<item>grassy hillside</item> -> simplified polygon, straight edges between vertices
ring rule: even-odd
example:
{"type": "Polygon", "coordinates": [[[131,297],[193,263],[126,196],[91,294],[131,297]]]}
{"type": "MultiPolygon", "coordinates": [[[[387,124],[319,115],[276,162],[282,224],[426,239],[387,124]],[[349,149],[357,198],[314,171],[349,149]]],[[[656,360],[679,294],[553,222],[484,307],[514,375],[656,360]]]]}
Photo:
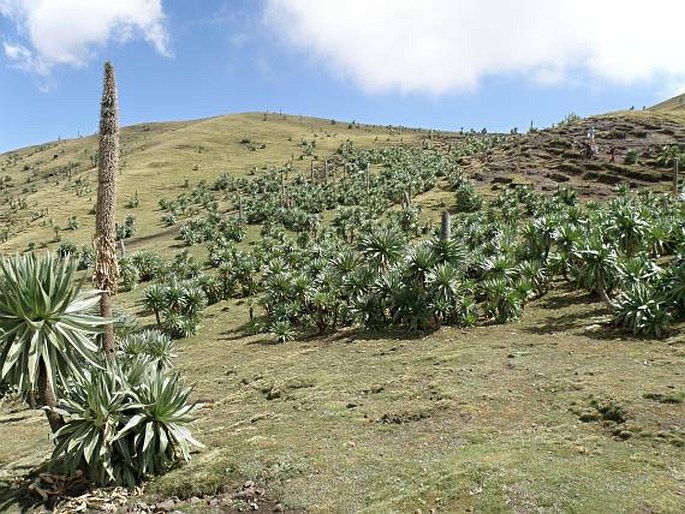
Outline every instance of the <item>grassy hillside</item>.
{"type": "MultiPolygon", "coordinates": [[[[319,169],[323,160],[334,153],[345,140],[349,139],[362,148],[417,144],[429,135],[426,131],[394,127],[379,127],[288,115],[254,113],[218,117],[196,121],[143,124],[126,128],[122,132],[122,164],[117,186],[118,211],[122,223],[126,214],[135,214],[138,228],[132,244],[134,248],[145,246],[144,241],[152,237],[168,240],[156,212],[159,198],[172,198],[182,192],[185,184],[214,180],[224,171],[235,177],[253,175],[256,171],[288,165],[293,169],[293,175],[309,173],[312,163],[319,169]],[[129,211],[125,205],[137,195],[139,206],[129,211]]],[[[613,186],[623,181],[634,187],[661,185],[664,190],[671,179],[669,166],[659,166],[657,159],[661,148],[685,139],[685,126],[680,118],[672,113],[633,112],[629,111],[581,120],[525,135],[512,136],[507,144],[464,159],[458,163],[485,192],[520,184],[531,185],[539,190],[552,191],[560,184],[573,185],[584,197],[608,197],[613,186]],[[599,152],[597,160],[583,160],[581,146],[590,125],[596,128],[599,152]],[[634,163],[626,163],[627,151],[636,151],[640,158],[634,163]],[[608,162],[611,147],[615,149],[615,163],[608,162]]],[[[57,239],[67,239],[79,244],[89,242],[92,237],[96,184],[97,136],[48,143],[0,154],[0,252],[25,251],[28,246],[56,248],[57,239]],[[79,230],[68,229],[70,217],[75,217],[79,230]]],[[[444,147],[463,141],[468,134],[433,133],[432,138],[444,147]]]]}
{"type": "MultiPolygon", "coordinates": [[[[676,512],[685,511],[685,400],[683,323],[676,321],[663,339],[637,337],[615,326],[607,306],[559,273],[550,278],[549,289],[528,302],[518,319],[500,325],[494,316],[482,315],[475,327],[425,325],[414,331],[399,323],[384,331],[357,325],[321,331],[303,328],[286,344],[276,344],[268,329],[255,334],[253,309],[260,323],[261,305],[253,295],[238,292],[205,308],[198,334],[177,341],[175,365],[196,385],[193,398],[204,405],[192,431],[207,446],[190,463],[150,482],[141,497],[129,498],[129,506],[152,512],[151,505],[172,497],[173,508],[186,512],[218,512],[240,510],[312,512],[676,512]]],[[[615,197],[617,184],[634,191],[668,191],[671,182],[670,167],[658,160],[663,147],[684,140],[685,127],[675,115],[648,111],[613,113],[523,135],[494,136],[417,131],[271,114],[247,114],[184,122],[140,125],[123,130],[123,165],[118,181],[118,217],[135,214],[137,231],[126,243],[127,254],[150,249],[170,260],[185,249],[207,275],[217,272],[208,262],[214,240],[187,246],[178,237],[182,227],[215,211],[233,219],[241,196],[249,218],[272,200],[279,206],[267,212],[276,218],[248,224],[236,252],[262,251],[269,245],[291,248],[357,208],[385,211],[370,220],[350,221],[343,233],[355,246],[363,235],[394,216],[412,226],[407,236],[411,243],[430,238],[444,209],[453,213],[454,233],[466,241],[479,215],[462,212],[472,193],[465,178],[472,179],[480,199],[504,202],[492,210],[493,232],[482,236],[484,246],[502,238],[497,210],[518,213],[511,225],[526,225],[530,212],[545,207],[534,192],[570,199],[562,214],[573,217],[615,197]],[[335,197],[334,208],[323,209],[320,228],[270,232],[268,227],[303,205],[296,193],[303,187],[335,197]],[[588,127],[595,126],[598,157],[584,160],[581,147],[588,127]],[[347,139],[376,158],[365,177],[361,152],[345,152],[347,139]],[[179,223],[168,226],[161,219],[174,211],[179,223]],[[557,186],[573,186],[582,201],[576,203],[569,190],[557,186]],[[435,179],[424,172],[433,166],[441,171],[435,179]],[[625,162],[630,150],[638,155],[637,162],[625,162]],[[225,172],[225,188],[214,187],[225,172]],[[175,204],[162,210],[159,199],[175,204]],[[322,179],[326,159],[329,175],[322,179]]],[[[7,230],[1,253],[91,241],[94,219],[96,139],[92,137],[20,149],[0,156],[1,229],[7,230]],[[76,216],[77,228],[67,230],[70,217],[76,216]]],[[[13,497],[30,504],[35,495],[21,496],[33,479],[23,478],[44,461],[52,447],[42,413],[4,399],[0,403],[0,500],[13,497]]],[[[148,282],[115,297],[116,306],[137,316],[142,326],[155,326],[154,316],[140,305],[148,282]]],[[[316,266],[316,256],[293,249],[293,268],[316,266]]],[[[654,195],[643,204],[667,211],[671,204],[654,195]]],[[[659,263],[665,268],[675,261],[673,249],[662,249],[659,263]]],[[[523,229],[512,238],[525,250],[523,229]]],[[[331,250],[321,238],[321,256],[331,250]]],[[[639,202],[624,191],[628,202],[639,202]]]]}
{"type": "Polygon", "coordinates": [[[654,111],[658,112],[663,113],[669,112],[675,114],[680,114],[682,115],[685,110],[685,94],[681,94],[669,99],[659,103],[649,108],[650,111],[654,111]]]}
{"type": "MultiPolygon", "coordinates": [[[[379,127],[288,115],[253,113],[218,117],[194,121],[144,124],[125,128],[122,132],[121,172],[117,184],[118,211],[122,220],[128,212],[125,207],[127,200],[137,193],[141,204],[133,212],[137,218],[137,237],[144,238],[159,235],[161,227],[157,211],[159,198],[177,196],[186,180],[194,184],[202,180],[214,180],[220,173],[227,172],[233,176],[247,176],[255,171],[292,163],[293,172],[309,173],[312,160],[317,167],[348,138],[362,147],[389,145],[415,142],[422,136],[421,132],[408,129],[379,127]]],[[[89,241],[94,230],[94,214],[89,214],[95,203],[97,174],[96,170],[97,136],[91,136],[80,139],[63,140],[0,154],[0,194],[3,200],[0,210],[0,241],[7,239],[0,247],[3,252],[25,250],[31,241],[37,246],[56,247],[54,227],[59,227],[64,238],[81,244],[89,241]],[[71,216],[77,217],[79,229],[71,232],[66,229],[71,216]]]]}

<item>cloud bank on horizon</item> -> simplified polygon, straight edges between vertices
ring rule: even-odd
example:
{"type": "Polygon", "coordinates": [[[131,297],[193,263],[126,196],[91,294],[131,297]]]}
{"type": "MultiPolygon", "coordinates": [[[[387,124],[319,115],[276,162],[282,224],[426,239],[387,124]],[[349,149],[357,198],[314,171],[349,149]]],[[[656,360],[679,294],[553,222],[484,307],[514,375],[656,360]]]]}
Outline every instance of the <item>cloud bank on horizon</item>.
{"type": "Polygon", "coordinates": [[[685,3],[678,0],[654,0],[650,2],[635,0],[575,0],[571,2],[547,0],[346,0],[266,0],[265,22],[288,44],[310,55],[334,72],[351,79],[369,93],[396,91],[434,94],[474,91],[486,77],[523,76],[535,84],[556,85],[579,83],[632,85],[651,82],[664,93],[682,92],[685,81],[685,61],[680,54],[685,45],[685,33],[682,29],[685,3]]]}
{"type": "Polygon", "coordinates": [[[169,56],[168,43],[169,37],[165,25],[161,0],[0,0],[0,14],[16,23],[19,40],[2,35],[5,56],[15,67],[47,77],[54,67],[62,65],[81,67],[92,59],[97,50],[110,42],[127,42],[138,38],[151,43],[160,54],[169,56]]]}

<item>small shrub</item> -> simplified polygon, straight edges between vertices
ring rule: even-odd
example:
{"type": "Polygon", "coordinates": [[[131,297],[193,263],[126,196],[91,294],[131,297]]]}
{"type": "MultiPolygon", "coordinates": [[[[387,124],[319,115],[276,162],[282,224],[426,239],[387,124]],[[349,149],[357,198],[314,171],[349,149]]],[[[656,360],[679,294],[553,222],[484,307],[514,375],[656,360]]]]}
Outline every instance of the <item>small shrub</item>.
{"type": "Polygon", "coordinates": [[[52,467],[69,476],[79,470],[85,470],[90,481],[99,487],[114,484],[135,485],[147,476],[164,473],[178,462],[190,460],[190,446],[201,446],[184,426],[191,422],[197,405],[188,403],[191,389],[184,386],[179,376],[160,373],[157,368],[141,361],[134,361],[127,364],[114,363],[90,370],[83,379],[75,379],[67,390],[67,395],[60,403],[60,409],[65,413],[66,423],[56,434],[57,445],[52,454],[52,467]]]}
{"type": "Polygon", "coordinates": [[[78,254],[78,250],[76,246],[73,242],[67,241],[61,241],[57,249],[57,253],[60,257],[64,257],[71,256],[76,257],[78,254]]]}
{"type": "Polygon", "coordinates": [[[133,208],[137,208],[139,205],[140,201],[137,190],[131,197],[131,195],[127,196],[126,200],[125,201],[125,208],[131,209],[133,208]]]}
{"type": "Polygon", "coordinates": [[[195,334],[200,325],[202,310],[207,304],[207,298],[201,286],[193,280],[181,281],[172,280],[170,285],[156,283],[145,289],[141,303],[147,312],[154,312],[158,327],[171,337],[175,339],[189,337],[195,334]]]}
{"type": "Polygon", "coordinates": [[[165,312],[162,326],[164,331],[171,337],[175,339],[178,339],[190,337],[196,334],[200,324],[200,320],[199,317],[194,317],[175,312],[165,312]]]}
{"type": "Polygon", "coordinates": [[[518,318],[522,312],[526,294],[528,290],[522,291],[509,285],[504,277],[492,276],[482,281],[479,285],[485,297],[485,308],[486,314],[493,317],[497,323],[504,323],[518,318]]]}
{"type": "Polygon", "coordinates": [[[11,394],[16,391],[16,388],[11,384],[8,381],[0,380],[0,400],[11,394]]]}
{"type": "Polygon", "coordinates": [[[130,214],[126,216],[123,224],[117,224],[116,229],[116,239],[118,240],[131,238],[135,235],[136,229],[136,215],[130,214]]]}
{"type": "Polygon", "coordinates": [[[95,250],[92,244],[83,244],[78,254],[78,270],[92,269],[95,264],[95,250]]]}
{"type": "Polygon", "coordinates": [[[212,305],[223,299],[224,299],[224,290],[222,282],[217,277],[205,275],[202,275],[196,279],[196,283],[202,290],[207,300],[207,305],[212,305]]]}
{"type": "Polygon", "coordinates": [[[474,212],[480,210],[482,205],[482,198],[477,192],[472,184],[466,183],[459,187],[456,192],[456,211],[465,213],[474,212]]]}
{"type": "Polygon", "coordinates": [[[659,403],[668,404],[680,404],[684,403],[685,399],[685,391],[673,391],[666,393],[655,393],[649,392],[643,394],[643,398],[652,400],[659,403]]]}
{"type": "Polygon", "coordinates": [[[130,291],[136,288],[140,280],[140,271],[131,258],[125,257],[119,260],[119,264],[121,284],[123,291],[130,291]]]}
{"type": "Polygon", "coordinates": [[[174,350],[174,343],[168,335],[156,329],[147,329],[129,334],[121,341],[120,348],[123,355],[130,359],[142,358],[160,370],[172,368],[172,359],[176,357],[174,350]]]}
{"type": "Polygon", "coordinates": [[[634,149],[629,149],[626,153],[624,160],[624,164],[631,165],[638,164],[639,160],[639,156],[640,156],[638,151],[634,149]]]}
{"type": "Polygon", "coordinates": [[[618,423],[624,423],[627,418],[627,414],[622,404],[613,399],[609,398],[610,399],[592,399],[590,403],[591,407],[595,409],[600,415],[602,420],[618,423]]]}
{"type": "Polygon", "coordinates": [[[173,213],[167,213],[162,216],[162,220],[163,224],[167,227],[176,225],[178,221],[177,216],[173,213]]]}
{"type": "Polygon", "coordinates": [[[678,262],[669,267],[665,280],[667,288],[666,293],[667,299],[674,308],[675,313],[679,317],[685,316],[685,259],[681,258],[678,262]]]}
{"type": "Polygon", "coordinates": [[[115,308],[113,315],[113,326],[115,338],[122,339],[139,330],[139,322],[137,317],[126,310],[117,308],[115,308]]]}
{"type": "Polygon", "coordinates": [[[164,259],[158,254],[151,250],[143,250],[132,254],[131,259],[137,268],[140,274],[140,282],[146,282],[155,278],[160,274],[165,266],[164,259]]]}
{"type": "Polygon", "coordinates": [[[559,126],[563,126],[569,124],[582,120],[582,117],[572,111],[573,112],[569,112],[559,123],[559,126]]]}
{"type": "Polygon", "coordinates": [[[649,285],[637,282],[632,284],[615,299],[614,322],[624,328],[629,329],[634,335],[643,335],[660,338],[664,335],[671,321],[671,316],[666,302],[659,291],[649,285]]]}
{"type": "Polygon", "coordinates": [[[562,203],[569,206],[573,206],[578,204],[578,194],[576,190],[568,186],[563,185],[558,187],[553,196],[554,200],[562,203]]]}
{"type": "Polygon", "coordinates": [[[284,343],[290,341],[294,339],[296,334],[291,325],[288,321],[282,320],[272,322],[270,328],[270,332],[274,338],[277,343],[284,343]]]}
{"type": "Polygon", "coordinates": [[[141,302],[146,312],[150,313],[154,313],[158,328],[161,328],[161,312],[164,307],[166,290],[162,284],[154,283],[145,289],[142,296],[141,302]]]}

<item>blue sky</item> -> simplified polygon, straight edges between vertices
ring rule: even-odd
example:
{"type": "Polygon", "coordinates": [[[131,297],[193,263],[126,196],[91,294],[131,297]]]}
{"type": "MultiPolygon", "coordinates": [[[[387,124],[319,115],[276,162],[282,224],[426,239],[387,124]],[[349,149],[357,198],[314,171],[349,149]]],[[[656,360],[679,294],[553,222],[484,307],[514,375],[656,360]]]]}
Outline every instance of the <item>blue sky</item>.
{"type": "Polygon", "coordinates": [[[685,90],[685,62],[678,54],[685,44],[680,25],[685,9],[677,0],[638,1],[553,2],[546,0],[345,0],[45,0],[0,0],[0,151],[97,131],[103,62],[113,61],[119,86],[121,124],[198,118],[236,112],[268,110],[364,122],[450,129],[470,128],[506,131],[513,127],[548,126],[571,112],[586,115],[654,103],[685,90]],[[642,31],[632,30],[639,19],[642,31]]]}

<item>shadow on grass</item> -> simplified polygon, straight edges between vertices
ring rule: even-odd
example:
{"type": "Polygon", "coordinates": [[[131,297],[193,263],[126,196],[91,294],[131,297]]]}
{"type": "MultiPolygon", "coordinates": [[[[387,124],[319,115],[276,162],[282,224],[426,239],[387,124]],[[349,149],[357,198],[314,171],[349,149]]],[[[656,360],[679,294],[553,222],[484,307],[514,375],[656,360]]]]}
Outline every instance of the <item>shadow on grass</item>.
{"type": "Polygon", "coordinates": [[[29,416],[27,415],[20,415],[18,416],[10,417],[2,419],[0,419],[0,424],[8,424],[10,423],[22,421],[29,418],[29,416]]]}
{"type": "Polygon", "coordinates": [[[144,236],[137,237],[133,237],[125,240],[126,248],[129,249],[135,249],[140,246],[144,246],[145,244],[150,242],[164,237],[174,232],[178,232],[180,226],[171,226],[171,227],[160,230],[152,234],[144,236]]]}
{"type": "Polygon", "coordinates": [[[398,341],[413,341],[420,340],[431,335],[442,328],[446,328],[451,325],[445,325],[432,329],[410,331],[398,328],[380,329],[370,329],[362,327],[351,328],[339,334],[335,334],[331,339],[338,339],[349,344],[353,344],[359,340],[364,341],[375,341],[379,340],[398,341]]]}
{"type": "Polygon", "coordinates": [[[660,338],[653,336],[641,334],[634,334],[628,329],[609,323],[604,323],[601,327],[595,330],[589,330],[582,335],[591,339],[600,340],[610,340],[615,341],[619,340],[629,342],[663,342],[670,336],[677,335],[678,331],[672,327],[660,338]]]}
{"type": "Polygon", "coordinates": [[[30,488],[40,474],[47,471],[47,463],[38,468],[31,467],[29,472],[21,478],[11,482],[4,481],[0,481],[0,512],[8,512],[12,511],[29,512],[47,510],[52,510],[58,501],[58,497],[48,497],[47,502],[30,488]]]}
{"type": "MultiPolygon", "coordinates": [[[[589,337],[594,337],[595,331],[592,330],[588,331],[589,319],[600,317],[606,313],[606,309],[603,305],[599,305],[589,310],[584,310],[581,312],[572,312],[563,314],[547,316],[538,320],[534,325],[522,328],[522,330],[533,334],[542,335],[548,335],[560,332],[580,332],[589,337]]],[[[607,333],[607,328],[603,322],[597,335],[603,335],[607,333]]],[[[611,338],[615,337],[613,330],[609,330],[606,338],[611,338]]]]}
{"type": "Polygon", "coordinates": [[[573,289],[569,289],[562,295],[557,295],[551,296],[541,299],[538,305],[545,309],[561,309],[573,306],[594,304],[598,302],[599,300],[596,296],[588,293],[582,293],[575,291],[575,295],[573,289]]]}
{"type": "MultiPolygon", "coordinates": [[[[522,330],[537,335],[548,335],[561,332],[568,332],[598,341],[656,341],[657,339],[649,336],[634,334],[627,329],[617,326],[610,321],[609,313],[603,305],[599,304],[593,309],[580,312],[573,312],[555,316],[549,316],[541,319],[533,326],[526,327],[522,330]]],[[[667,335],[677,332],[673,329],[667,335]]]]}
{"type": "Polygon", "coordinates": [[[220,341],[228,341],[228,342],[240,340],[254,335],[255,334],[251,334],[246,330],[238,330],[232,331],[222,332],[217,339],[220,341]]]}
{"type": "Polygon", "coordinates": [[[285,343],[281,343],[277,341],[273,338],[261,338],[256,340],[248,342],[247,345],[269,346],[277,346],[281,344],[287,344],[285,343]]]}
{"type": "MultiPolygon", "coordinates": [[[[221,341],[234,341],[255,336],[260,334],[254,332],[254,327],[253,322],[247,321],[231,330],[225,331],[220,333],[217,339],[221,341]]],[[[264,318],[260,318],[255,320],[263,323],[262,326],[266,326],[264,318]]]]}
{"type": "MultiPolygon", "coordinates": [[[[362,327],[343,327],[336,330],[330,330],[322,333],[316,330],[309,330],[298,334],[294,341],[303,342],[318,342],[324,344],[334,342],[353,344],[358,341],[380,340],[401,341],[419,340],[430,335],[440,329],[411,332],[401,329],[372,330],[362,327]]],[[[235,341],[259,335],[266,336],[264,332],[257,334],[251,331],[253,327],[250,322],[246,322],[232,330],[221,333],[218,339],[222,341],[235,341]]],[[[280,344],[272,337],[264,337],[251,341],[247,341],[247,345],[275,346],[280,344]]]]}

